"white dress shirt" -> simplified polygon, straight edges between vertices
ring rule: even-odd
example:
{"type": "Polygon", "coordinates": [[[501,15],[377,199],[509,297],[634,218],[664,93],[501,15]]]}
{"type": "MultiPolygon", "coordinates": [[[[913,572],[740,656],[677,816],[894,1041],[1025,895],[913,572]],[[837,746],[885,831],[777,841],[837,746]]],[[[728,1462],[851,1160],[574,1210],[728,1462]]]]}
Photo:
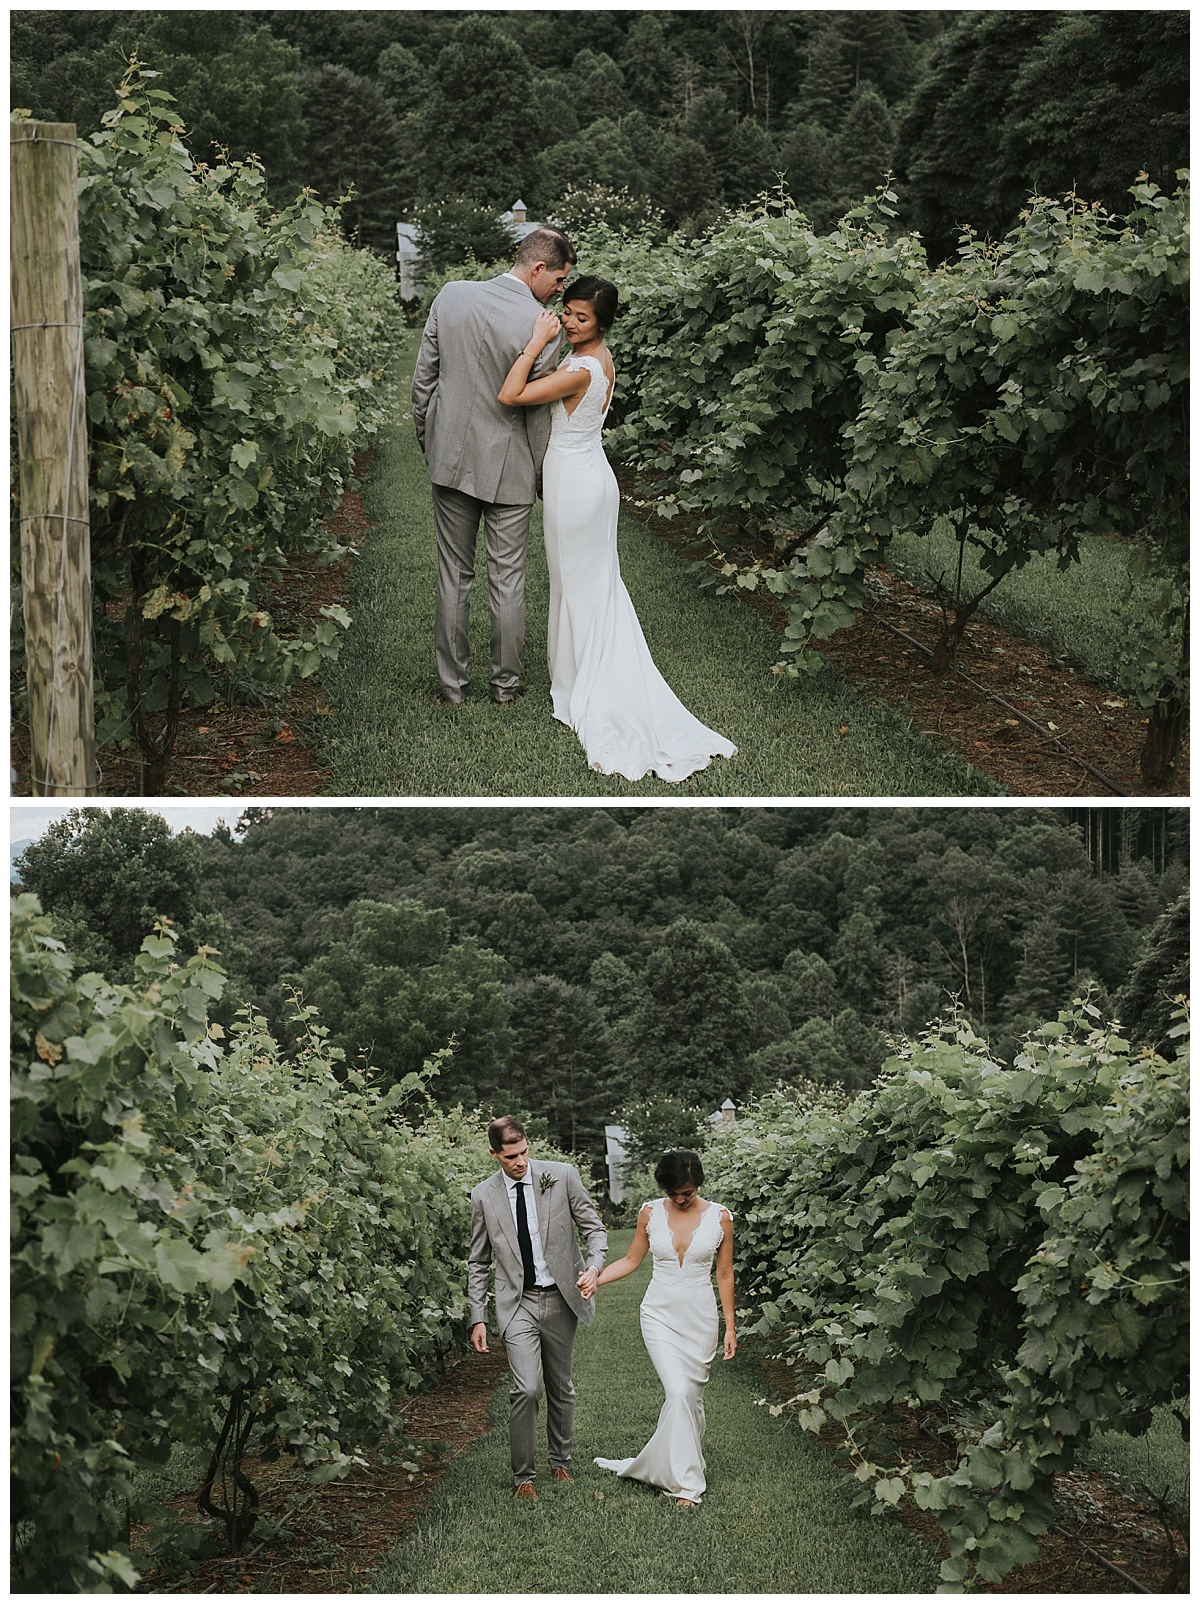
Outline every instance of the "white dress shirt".
{"type": "Polygon", "coordinates": [[[527,1222],[531,1239],[535,1277],[535,1284],[539,1287],[550,1287],[556,1284],[546,1264],[542,1248],[531,1172],[527,1172],[523,1182],[518,1183],[505,1173],[504,1179],[515,1228],[517,1218],[516,1189],[519,1184],[524,1184],[526,1191],[525,1201],[527,1222]]]}

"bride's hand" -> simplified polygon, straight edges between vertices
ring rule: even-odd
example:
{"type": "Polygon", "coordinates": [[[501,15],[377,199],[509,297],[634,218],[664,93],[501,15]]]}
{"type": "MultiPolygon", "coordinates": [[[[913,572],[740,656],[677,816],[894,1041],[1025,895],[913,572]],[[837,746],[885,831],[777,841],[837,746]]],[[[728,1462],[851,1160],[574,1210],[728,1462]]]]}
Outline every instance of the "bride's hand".
{"type": "Polygon", "coordinates": [[[737,1349],[737,1339],[736,1334],[727,1329],[724,1336],[724,1345],[723,1356],[725,1360],[731,1360],[736,1355],[737,1349]]]}
{"type": "Polygon", "coordinates": [[[539,351],[553,340],[562,337],[562,326],[559,315],[544,308],[537,315],[533,330],[533,339],[531,343],[536,342],[539,351]]]}

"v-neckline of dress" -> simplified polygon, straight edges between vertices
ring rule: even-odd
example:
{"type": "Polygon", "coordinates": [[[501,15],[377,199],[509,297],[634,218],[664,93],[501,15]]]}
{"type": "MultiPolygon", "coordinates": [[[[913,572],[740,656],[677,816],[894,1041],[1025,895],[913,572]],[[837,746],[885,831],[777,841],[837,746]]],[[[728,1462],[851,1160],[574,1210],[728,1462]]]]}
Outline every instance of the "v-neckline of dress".
{"type": "Polygon", "coordinates": [[[666,1208],[666,1200],[662,1199],[662,1203],[664,1219],[673,1250],[677,1259],[679,1266],[682,1270],[688,1253],[701,1226],[709,1211],[716,1206],[713,1202],[709,1201],[700,1213],[699,1218],[682,1253],[679,1253],[670,1218],[666,1208]]]}

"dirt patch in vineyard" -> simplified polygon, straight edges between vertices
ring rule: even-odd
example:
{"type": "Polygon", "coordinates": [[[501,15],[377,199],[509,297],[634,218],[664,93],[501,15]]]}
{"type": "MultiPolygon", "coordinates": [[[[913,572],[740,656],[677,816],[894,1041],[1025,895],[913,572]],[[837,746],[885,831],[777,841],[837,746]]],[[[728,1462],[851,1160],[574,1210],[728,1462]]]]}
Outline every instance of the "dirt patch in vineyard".
{"type": "MultiPolygon", "coordinates": [[[[1097,1471],[1077,1468],[1054,1479],[1055,1521],[1040,1541],[1037,1561],[1012,1569],[1000,1583],[976,1583],[978,1592],[996,1594],[1126,1594],[1142,1591],[1154,1593],[1187,1592],[1187,1535],[1134,1498],[1110,1486],[1097,1471]]],[[[955,1451],[951,1441],[926,1428],[915,1415],[896,1414],[879,1425],[877,1442],[869,1445],[870,1456],[883,1465],[907,1463],[915,1469],[942,1475],[954,1469],[955,1451]]],[[[934,1515],[919,1510],[906,1500],[893,1516],[934,1548],[940,1559],[948,1556],[947,1543],[934,1515]]],[[[781,1361],[757,1355],[753,1361],[767,1391],[779,1400],[794,1396],[800,1378],[781,1361]]],[[[834,1457],[842,1459],[840,1430],[833,1423],[813,1438],[834,1457]]]]}
{"type": "MultiPolygon", "coordinates": [[[[314,1490],[290,1457],[267,1463],[249,1456],[244,1467],[260,1498],[258,1521],[241,1553],[230,1554],[223,1532],[207,1540],[207,1553],[150,1570],[137,1548],[143,1532],[133,1532],[135,1562],[144,1573],[138,1592],[334,1594],[361,1590],[377,1566],[415,1524],[430,1493],[453,1458],[489,1429],[488,1415],[494,1390],[508,1367],[502,1343],[495,1342],[488,1356],[464,1355],[440,1384],[412,1398],[403,1417],[413,1445],[397,1458],[417,1466],[415,1473],[373,1451],[345,1479],[314,1490]]],[[[196,1512],[194,1493],[176,1500],[179,1515],[195,1528],[218,1529],[196,1512]]]]}

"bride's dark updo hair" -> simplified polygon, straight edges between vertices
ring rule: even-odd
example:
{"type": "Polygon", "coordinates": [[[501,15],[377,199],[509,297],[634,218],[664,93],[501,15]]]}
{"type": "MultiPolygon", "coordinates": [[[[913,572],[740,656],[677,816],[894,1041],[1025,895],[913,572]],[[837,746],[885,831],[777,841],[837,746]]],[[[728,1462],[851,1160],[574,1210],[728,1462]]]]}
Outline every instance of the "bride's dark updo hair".
{"type": "Polygon", "coordinates": [[[690,1150],[670,1150],[661,1157],[654,1171],[655,1182],[667,1194],[680,1190],[689,1183],[699,1189],[704,1179],[704,1171],[698,1154],[690,1150]]]}
{"type": "Polygon", "coordinates": [[[562,303],[564,307],[572,301],[583,301],[591,306],[602,331],[608,332],[618,313],[619,296],[616,286],[601,277],[590,275],[581,275],[566,286],[562,293],[562,303]]]}

